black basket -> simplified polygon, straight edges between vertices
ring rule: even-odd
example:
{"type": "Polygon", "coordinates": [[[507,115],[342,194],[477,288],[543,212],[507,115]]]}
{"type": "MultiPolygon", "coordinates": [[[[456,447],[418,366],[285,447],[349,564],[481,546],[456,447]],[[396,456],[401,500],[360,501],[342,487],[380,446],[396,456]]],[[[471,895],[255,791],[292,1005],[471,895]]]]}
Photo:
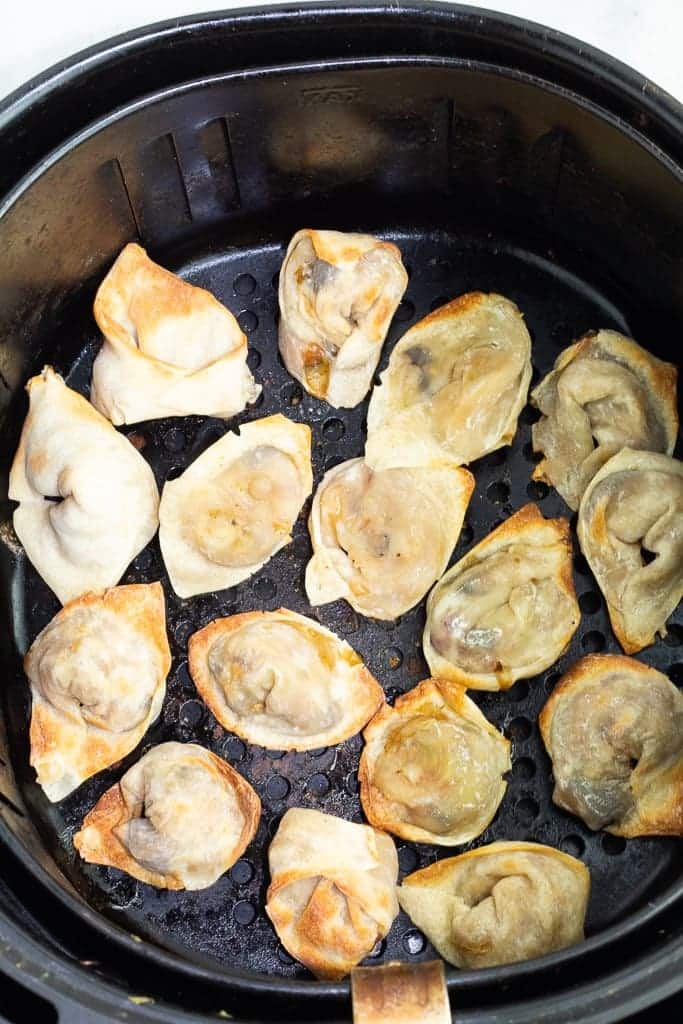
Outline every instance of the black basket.
{"type": "MultiPolygon", "coordinates": [[[[496,290],[518,302],[532,335],[535,379],[549,370],[559,350],[590,328],[611,327],[632,335],[661,357],[678,362],[683,310],[683,109],[651,84],[610,58],[540,26],[464,7],[417,3],[406,7],[355,4],[262,9],[166,23],[104,44],[35,81],[0,106],[0,283],[0,402],[3,471],[8,470],[26,407],[22,384],[47,361],[85,394],[99,341],[91,311],[95,288],[125,242],[138,238],[161,263],[213,291],[237,316],[250,341],[250,364],[265,393],[236,423],[279,411],[312,425],[314,476],[363,450],[367,401],[353,411],[337,411],[301,392],[277,353],[277,275],[287,240],[302,225],[367,230],[398,242],[411,275],[408,290],[392,324],[382,363],[405,329],[443,301],[471,289],[496,290]]],[[[311,614],[301,584],[310,546],[303,509],[291,544],[240,587],[184,602],[169,587],[155,539],[124,577],[128,582],[163,579],[174,660],[163,714],[135,753],[55,806],[48,804],[27,766],[28,695],[20,655],[59,607],[2,524],[3,690],[0,705],[0,969],[53,1003],[64,1021],[126,1018],[131,1021],[207,1020],[222,1010],[241,1020],[349,1021],[349,985],[315,982],[281,947],[264,913],[267,844],[286,806],[309,805],[361,821],[356,772],[361,739],[304,755],[251,748],[222,729],[199,700],[186,670],[186,637],[218,615],[282,605],[311,614]],[[265,804],[261,827],[245,856],[214,887],[199,893],[160,893],[114,870],[88,867],[73,855],[72,834],[99,795],[151,744],[169,739],[196,740],[233,762],[256,788],[265,804]]],[[[575,558],[575,577],[583,619],[569,649],[551,670],[502,694],[474,694],[477,704],[513,741],[513,771],[507,795],[493,823],[473,846],[496,839],[538,839],[581,857],[592,868],[593,888],[585,943],[538,960],[484,971],[447,971],[448,987],[458,1022],[616,1021],[682,988],[681,843],[673,839],[624,840],[591,831],[552,804],[550,765],[538,733],[536,716],[561,672],[585,651],[618,650],[599,591],[583,559],[575,558]]],[[[550,516],[568,512],[557,493],[531,480],[530,410],[524,410],[514,445],[474,463],[476,488],[454,559],[529,499],[550,516]]],[[[424,604],[392,624],[365,620],[340,601],[313,613],[357,648],[392,699],[428,675],[420,649],[424,604]]],[[[224,421],[190,416],[127,427],[163,484],[225,432],[224,421]]],[[[434,958],[434,951],[402,913],[367,963],[434,958]]],[[[643,659],[683,683],[683,613],[678,610],[667,638],[643,653],[643,659]]],[[[398,843],[402,875],[445,854],[436,848],[398,843]]],[[[4,521],[12,516],[4,487],[4,521]]]]}

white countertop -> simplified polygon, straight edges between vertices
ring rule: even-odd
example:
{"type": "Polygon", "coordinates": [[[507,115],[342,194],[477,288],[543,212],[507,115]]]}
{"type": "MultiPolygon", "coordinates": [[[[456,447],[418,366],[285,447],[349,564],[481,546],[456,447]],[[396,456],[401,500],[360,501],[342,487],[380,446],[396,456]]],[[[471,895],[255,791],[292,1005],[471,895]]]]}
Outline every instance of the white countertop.
{"type": "MultiPolygon", "coordinates": [[[[211,0],[121,0],[108,4],[92,0],[16,0],[3,11],[0,41],[0,98],[49,66],[83,48],[125,31],[157,21],[207,11],[260,5],[258,0],[228,0],[219,6],[211,7],[211,0]]],[[[683,0],[490,0],[486,3],[470,0],[472,6],[491,8],[531,19],[565,32],[606,51],[626,62],[683,102],[683,61],[680,56],[683,37],[683,0]]]]}

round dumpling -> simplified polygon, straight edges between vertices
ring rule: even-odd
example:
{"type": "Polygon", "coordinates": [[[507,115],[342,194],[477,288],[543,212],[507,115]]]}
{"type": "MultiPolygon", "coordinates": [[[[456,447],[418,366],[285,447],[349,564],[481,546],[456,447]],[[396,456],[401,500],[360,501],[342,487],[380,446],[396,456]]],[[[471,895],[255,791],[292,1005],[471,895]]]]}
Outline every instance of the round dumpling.
{"type": "Polygon", "coordinates": [[[590,890],[590,873],[580,861],[553,848],[532,842],[496,842],[454,857],[441,860],[406,877],[398,890],[399,904],[445,959],[459,968],[476,969],[533,959],[580,942],[584,939],[584,923],[590,890]]]}
{"type": "Polygon", "coordinates": [[[157,888],[198,890],[209,887],[241,856],[256,832],[261,814],[260,800],[250,785],[225,761],[199,745],[168,742],[152,748],[125,773],[119,783],[107,790],[84,820],[81,830],[74,837],[74,846],[86,862],[115,867],[157,888]]]}
{"type": "Polygon", "coordinates": [[[383,706],[364,731],[365,745],[359,767],[361,803],[370,823],[405,839],[448,846],[464,844],[479,836],[492,820],[508,786],[503,776],[511,767],[509,743],[468,697],[464,688],[446,680],[428,679],[397,699],[393,707],[383,706]]]}
{"type": "Polygon", "coordinates": [[[584,493],[579,510],[577,531],[581,547],[606,600],[613,629],[623,649],[630,655],[655,642],[656,634],[666,635],[666,622],[683,597],[683,463],[660,453],[623,449],[599,470],[584,493]]]}
{"type": "Polygon", "coordinates": [[[369,466],[378,470],[396,466],[463,465],[512,442],[531,377],[531,340],[517,305],[502,296],[473,291],[439,308],[411,328],[394,347],[386,370],[381,374],[381,385],[373,390],[368,413],[368,434],[365,457],[369,466]]]}
{"type": "Polygon", "coordinates": [[[532,476],[552,484],[572,509],[576,509],[588,483],[605,462],[624,447],[673,454],[678,428],[676,405],[676,367],[654,357],[631,339],[612,330],[601,330],[586,335],[560,354],[553,369],[532,392],[532,401],[544,415],[532,428],[533,449],[543,456],[532,476]]]}
{"type": "Polygon", "coordinates": [[[229,433],[209,447],[179,478],[166,482],[160,506],[160,543],[165,564],[175,591],[183,598],[232,586],[248,578],[274,554],[291,541],[291,530],[312,487],[310,455],[310,428],[278,414],[242,425],[239,434],[229,433]]]}
{"type": "Polygon", "coordinates": [[[308,750],[339,743],[360,731],[384,700],[382,689],[350,646],[315,621],[285,609],[271,612],[256,611],[217,620],[193,635],[189,642],[189,668],[199,693],[223,727],[253,743],[275,750],[308,750]]]}
{"type": "Polygon", "coordinates": [[[115,424],[131,423],[163,417],[196,414],[232,417],[260,395],[261,387],[256,384],[247,365],[247,341],[232,313],[207,291],[187,283],[152,261],[138,244],[131,243],[125,246],[98,290],[94,305],[94,316],[105,338],[94,363],[90,401],[115,424]]]}
{"type": "Polygon", "coordinates": [[[61,800],[86,779],[130,754],[159,715],[166,690],[165,681],[172,662],[166,633],[164,596],[160,582],[147,585],[125,585],[105,591],[103,595],[87,594],[66,604],[36,638],[25,657],[24,667],[31,686],[32,710],[30,731],[31,763],[37,773],[37,780],[51,801],[61,800]]]}
{"type": "Polygon", "coordinates": [[[470,472],[455,467],[394,469],[374,472],[361,457],[339,464],[325,475],[315,494],[309,524],[314,554],[306,569],[305,587],[310,603],[317,606],[343,597],[361,614],[381,619],[394,619],[410,609],[421,599],[444,570],[458,538],[474,483],[470,472]]]}
{"type": "Polygon", "coordinates": [[[554,663],[566,648],[581,620],[572,577],[572,547],[567,519],[545,520],[537,506],[529,503],[480,542],[439,580],[429,596],[423,643],[425,656],[433,676],[454,680],[469,688],[490,690],[507,689],[518,679],[534,677],[554,663]]]}
{"type": "Polygon", "coordinates": [[[538,718],[543,739],[553,763],[555,804],[582,818],[591,829],[604,829],[616,835],[631,837],[645,835],[683,835],[683,696],[662,672],[622,655],[586,655],[561,678],[538,718]]]}
{"type": "Polygon", "coordinates": [[[337,407],[354,407],[363,399],[369,388],[391,320],[408,283],[398,247],[367,235],[303,229],[296,233],[290,243],[279,277],[279,346],[286,368],[309,392],[337,407]]]}

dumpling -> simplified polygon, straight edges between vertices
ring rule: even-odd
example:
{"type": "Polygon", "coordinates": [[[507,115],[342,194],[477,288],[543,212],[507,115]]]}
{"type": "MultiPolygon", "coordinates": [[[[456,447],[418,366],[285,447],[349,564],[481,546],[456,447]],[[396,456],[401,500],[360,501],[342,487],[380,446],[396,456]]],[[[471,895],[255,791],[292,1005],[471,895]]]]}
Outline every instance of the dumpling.
{"type": "Polygon", "coordinates": [[[474,480],[469,471],[455,467],[391,469],[375,473],[361,457],[344,462],[326,473],[315,494],[309,524],[314,553],[306,569],[305,586],[310,603],[315,606],[344,597],[360,614],[386,620],[395,619],[415,605],[443,572],[459,536],[467,506],[474,486],[474,480]]]}
{"type": "Polygon", "coordinates": [[[373,825],[408,840],[450,846],[466,843],[481,835],[493,818],[508,786],[503,776],[511,767],[509,742],[485,717],[460,685],[440,679],[428,679],[397,699],[393,707],[384,705],[364,730],[365,746],[360,760],[359,775],[361,803],[368,821],[373,825]]]}
{"type": "Polygon", "coordinates": [[[209,292],[184,281],[152,261],[140,246],[130,243],[122,251],[96,293],[94,316],[105,340],[94,363],[90,398],[94,406],[116,425],[161,417],[199,414],[230,418],[256,399],[261,391],[247,367],[247,341],[234,316],[209,292]]]}
{"type": "Polygon", "coordinates": [[[445,959],[459,968],[477,969],[532,959],[581,942],[584,937],[584,924],[590,889],[590,872],[580,861],[551,847],[535,842],[494,842],[455,857],[438,861],[406,877],[398,890],[399,904],[445,959]]]}
{"type": "Polygon", "coordinates": [[[544,415],[532,428],[533,449],[545,456],[535,469],[533,477],[552,484],[572,509],[577,509],[586,487],[597,471],[611,456],[625,447],[673,454],[678,428],[676,405],[676,367],[656,358],[631,339],[612,330],[600,330],[586,335],[560,354],[553,369],[532,392],[531,399],[544,415]]]}
{"type": "Polygon", "coordinates": [[[223,727],[251,742],[274,750],[308,750],[339,743],[358,733],[384,701],[383,690],[351,647],[317,622],[286,609],[270,612],[255,611],[216,620],[192,636],[189,642],[189,669],[199,693],[223,727]]]}
{"type": "Polygon", "coordinates": [[[592,830],[603,829],[626,838],[645,835],[683,835],[683,696],[664,674],[634,659],[619,655],[589,655],[576,662],[556,685],[539,718],[542,737],[552,762],[555,785],[553,797],[555,804],[580,817],[592,830]]]}
{"type": "Polygon", "coordinates": [[[396,894],[398,859],[393,842],[390,837],[365,825],[357,824],[311,809],[291,808],[283,817],[269,849],[270,884],[267,894],[266,911],[284,948],[320,979],[337,980],[342,978],[386,936],[399,909],[396,894]]]}
{"type": "Polygon", "coordinates": [[[20,503],[13,516],[13,525],[31,563],[63,604],[89,591],[101,591],[117,584],[129,564],[157,531],[159,497],[153,471],[132,444],[92,407],[86,399],[66,386],[62,378],[47,366],[27,383],[30,405],[10,474],[9,498],[20,503]]]}
{"type": "Polygon", "coordinates": [[[367,235],[305,229],[296,233],[290,242],[279,278],[279,346],[286,368],[313,395],[337,407],[353,407],[362,401],[369,388],[391,320],[409,281],[398,247],[367,235]]]}
{"type": "Polygon", "coordinates": [[[564,651],[579,624],[580,614],[572,578],[572,548],[569,524],[566,519],[545,520],[535,504],[527,504],[476,545],[440,579],[429,596],[423,643],[425,656],[433,676],[453,680],[471,689],[506,690],[518,679],[532,677],[552,665],[564,651]]]}
{"type": "Polygon", "coordinates": [[[626,653],[634,653],[653,643],[657,634],[666,635],[666,621],[683,597],[683,463],[663,454],[625,449],[610,459],[594,477],[585,492],[580,505],[577,530],[581,548],[605,597],[613,630],[626,653]]]}
{"type": "Polygon", "coordinates": [[[100,596],[90,593],[68,603],[38,635],[24,658],[24,667],[31,686],[32,708],[30,732],[31,764],[37,771],[37,780],[51,801],[61,800],[86,779],[130,754],[159,715],[166,690],[166,678],[172,662],[166,633],[164,596],[160,582],[147,585],[129,585],[110,589],[100,596]]]}
{"type": "Polygon", "coordinates": [[[81,830],[74,837],[74,846],[84,860],[90,863],[115,867],[157,888],[197,890],[209,887],[234,864],[254,837],[260,820],[261,806],[257,794],[242,776],[218,756],[198,745],[167,742],[152,748],[126,772],[118,783],[105,792],[84,820],[81,830]]]}
{"type": "Polygon", "coordinates": [[[366,460],[373,469],[441,464],[464,465],[512,441],[531,377],[531,341],[522,316],[515,304],[500,295],[475,292],[463,295],[425,317],[402,337],[392,352],[388,367],[381,376],[381,386],[374,388],[369,406],[366,460]]]}
{"type": "Polygon", "coordinates": [[[273,555],[291,541],[291,530],[304,502],[312,490],[312,474],[310,457],[311,431],[307,425],[294,423],[280,414],[241,425],[239,434],[230,432],[213,444],[187,468],[180,477],[165,484],[160,505],[160,543],[165,565],[175,592],[183,598],[232,586],[250,577],[273,555]]]}

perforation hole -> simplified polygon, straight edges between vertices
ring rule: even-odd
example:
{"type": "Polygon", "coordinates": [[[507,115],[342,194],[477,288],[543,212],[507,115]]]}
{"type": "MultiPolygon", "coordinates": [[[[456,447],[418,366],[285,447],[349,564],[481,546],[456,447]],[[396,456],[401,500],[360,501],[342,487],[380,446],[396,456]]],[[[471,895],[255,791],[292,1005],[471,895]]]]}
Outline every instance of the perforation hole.
{"type": "Polygon", "coordinates": [[[584,614],[591,615],[596,613],[600,610],[601,604],[601,600],[599,595],[590,591],[583,594],[579,597],[579,605],[582,613],[584,614]]]}
{"type": "Polygon", "coordinates": [[[505,729],[505,733],[508,738],[516,742],[522,742],[528,740],[531,734],[532,729],[531,722],[525,717],[519,716],[512,719],[507,725],[505,729]]]}
{"type": "Polygon", "coordinates": [[[406,846],[401,846],[398,851],[398,858],[400,870],[404,874],[409,874],[417,869],[419,862],[419,858],[417,853],[412,847],[406,846]]]}
{"type": "Polygon", "coordinates": [[[150,548],[146,548],[141,552],[140,552],[133,563],[135,570],[143,573],[148,571],[152,566],[154,559],[154,553],[150,548]]]}
{"type": "Polygon", "coordinates": [[[183,703],[180,709],[178,720],[180,726],[190,729],[196,728],[204,717],[205,710],[203,704],[197,700],[188,700],[183,703]]]}
{"type": "Polygon", "coordinates": [[[413,318],[415,314],[415,307],[412,301],[406,299],[402,299],[394,315],[395,322],[400,323],[406,322],[413,318]]]}
{"type": "Polygon", "coordinates": [[[486,493],[487,499],[494,504],[503,504],[509,501],[510,495],[510,487],[505,481],[495,481],[488,486],[486,493]]]}
{"type": "Polygon", "coordinates": [[[269,577],[259,577],[253,584],[254,595],[261,601],[271,601],[276,595],[277,591],[277,587],[274,581],[269,577]]]}
{"type": "Polygon", "coordinates": [[[410,929],[404,933],[402,940],[402,946],[406,953],[411,956],[416,956],[424,951],[426,944],[425,938],[421,932],[416,929],[410,929]]]}
{"type": "Polygon", "coordinates": [[[282,386],[280,391],[280,395],[283,401],[288,405],[292,407],[297,407],[303,399],[303,392],[301,388],[297,383],[290,382],[282,386]]]}
{"type": "Polygon", "coordinates": [[[568,855],[579,858],[585,853],[585,842],[579,835],[568,835],[563,838],[560,843],[560,850],[568,855]]]}
{"type": "Polygon", "coordinates": [[[536,800],[530,797],[526,797],[518,801],[515,810],[515,815],[520,824],[527,826],[531,824],[538,816],[540,812],[540,807],[536,800]]]}
{"type": "Polygon", "coordinates": [[[183,451],[187,443],[187,439],[184,431],[178,427],[170,428],[164,435],[163,440],[164,447],[170,452],[177,453],[183,451]]]}
{"type": "Polygon", "coordinates": [[[268,781],[266,785],[266,793],[269,799],[276,801],[285,799],[289,793],[290,789],[290,783],[286,778],[280,775],[274,775],[268,781]]]}
{"type": "Polygon", "coordinates": [[[250,274],[246,273],[238,276],[233,283],[233,288],[236,295],[243,296],[247,296],[253,294],[257,285],[256,279],[250,274]]]}
{"type": "Polygon", "coordinates": [[[246,747],[244,742],[237,737],[231,736],[225,740],[222,748],[223,756],[232,763],[236,763],[242,761],[246,754],[246,747]]]}
{"type": "Polygon", "coordinates": [[[331,784],[329,779],[325,773],[316,773],[309,778],[307,785],[308,790],[315,796],[320,797],[324,796],[329,792],[331,784]]]}
{"type": "Polygon", "coordinates": [[[561,678],[561,673],[555,672],[548,675],[544,681],[544,687],[547,693],[551,693],[558,682],[561,678]]]}
{"type": "Polygon", "coordinates": [[[387,668],[391,670],[397,670],[403,663],[403,652],[397,647],[389,647],[384,650],[383,661],[387,668]]]}
{"type": "Polygon", "coordinates": [[[581,641],[582,649],[587,653],[596,653],[604,650],[606,645],[606,640],[604,636],[600,631],[594,630],[584,634],[581,641]]]}
{"type": "Polygon", "coordinates": [[[253,346],[249,348],[247,358],[247,365],[252,372],[258,369],[261,364],[262,358],[260,352],[253,346]]]}
{"type": "Polygon", "coordinates": [[[346,777],[344,785],[346,790],[349,795],[354,796],[358,794],[359,790],[359,784],[358,773],[355,771],[349,773],[346,777]]]}
{"type": "Polygon", "coordinates": [[[532,425],[540,419],[540,414],[539,410],[530,405],[527,405],[520,414],[519,419],[520,422],[527,425],[532,425]]]}
{"type": "Polygon", "coordinates": [[[334,442],[340,440],[345,435],[345,426],[341,419],[333,417],[326,420],[323,425],[323,435],[327,441],[331,441],[334,442]]]}
{"type": "Polygon", "coordinates": [[[238,885],[246,885],[251,881],[255,873],[253,866],[247,859],[242,858],[237,861],[230,870],[231,879],[238,885]]]}
{"type": "Polygon", "coordinates": [[[174,465],[169,468],[166,474],[165,480],[169,481],[174,480],[180,477],[184,471],[184,467],[179,465],[174,465]]]}
{"type": "Polygon", "coordinates": [[[234,905],[233,912],[234,920],[240,925],[245,927],[251,925],[256,918],[257,914],[256,909],[250,901],[244,900],[240,900],[234,905]]]}
{"type": "Polygon", "coordinates": [[[532,759],[523,757],[515,760],[512,766],[512,777],[517,780],[524,781],[528,780],[534,777],[536,773],[536,767],[532,759]]]}
{"type": "Polygon", "coordinates": [[[259,323],[258,318],[254,312],[250,310],[243,310],[238,314],[237,321],[242,331],[246,334],[251,333],[258,328],[259,323]]]}
{"type": "Polygon", "coordinates": [[[620,836],[616,836],[606,833],[601,837],[601,845],[604,852],[610,856],[617,856],[623,853],[626,848],[626,840],[620,836]]]}
{"type": "Polygon", "coordinates": [[[528,483],[526,490],[527,496],[533,501],[541,501],[548,496],[550,492],[550,488],[545,482],[533,480],[528,483]]]}
{"type": "Polygon", "coordinates": [[[127,438],[136,450],[143,451],[147,444],[147,438],[141,431],[135,431],[128,434],[127,438]]]}

